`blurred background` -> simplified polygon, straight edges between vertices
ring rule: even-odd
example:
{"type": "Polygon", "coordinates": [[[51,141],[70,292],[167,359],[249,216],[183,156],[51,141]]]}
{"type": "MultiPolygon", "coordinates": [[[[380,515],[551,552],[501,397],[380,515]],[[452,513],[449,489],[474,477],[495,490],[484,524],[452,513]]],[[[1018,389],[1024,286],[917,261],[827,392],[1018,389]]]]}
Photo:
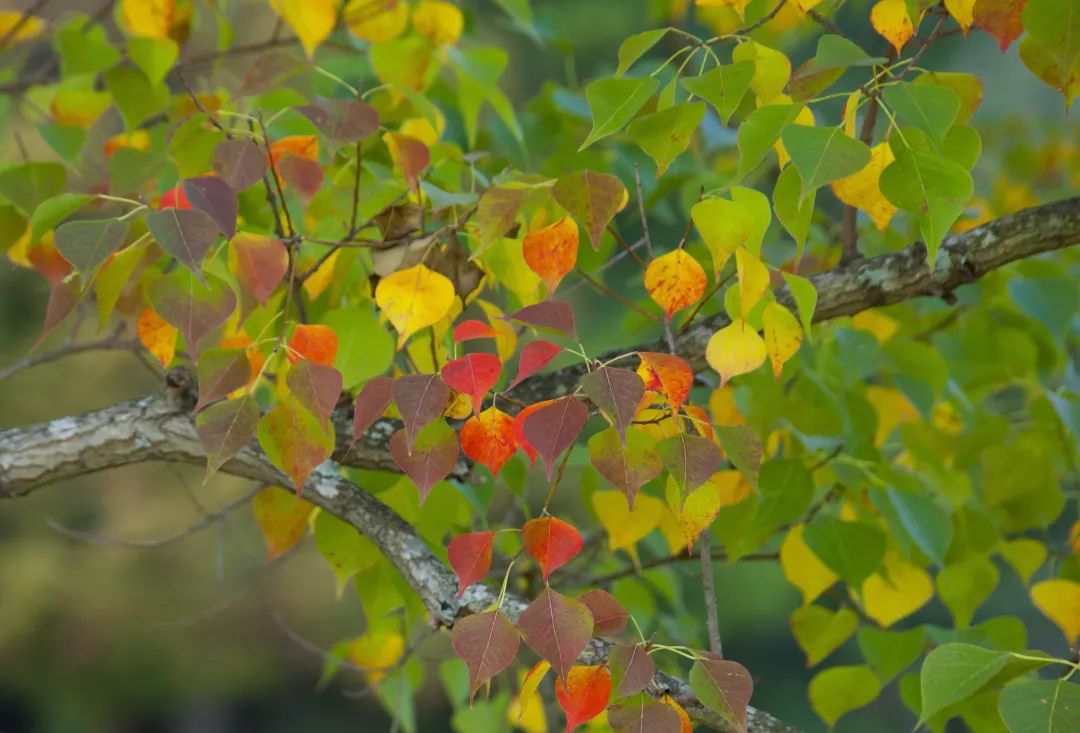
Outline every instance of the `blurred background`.
{"type": "MultiPolygon", "coordinates": [[[[310,541],[268,566],[262,539],[249,511],[240,510],[203,529],[157,547],[124,547],[125,540],[155,544],[249,491],[247,484],[220,476],[204,487],[200,467],[148,465],[127,468],[59,484],[0,507],[0,733],[96,733],[336,730],[385,731],[396,730],[358,674],[346,670],[329,686],[318,688],[325,648],[363,631],[360,601],[348,590],[337,600],[331,571],[310,541]]],[[[643,0],[534,0],[534,10],[547,42],[542,46],[514,29],[504,13],[485,0],[462,1],[480,39],[507,49],[512,57],[503,86],[519,104],[538,94],[547,80],[587,79],[613,67],[621,39],[642,29],[660,4],[643,0]]],[[[725,653],[748,662],[758,682],[753,703],[810,732],[825,730],[805,699],[811,673],[788,628],[788,615],[799,599],[773,563],[721,567],[718,577],[725,653]]],[[[1064,117],[1060,98],[1026,72],[1013,49],[1002,56],[993,40],[973,30],[969,39],[946,38],[930,51],[927,67],[978,71],[989,83],[975,124],[984,132],[984,150],[1001,155],[1006,140],[1015,146],[1042,136],[1077,137],[1077,126],[1064,117]]],[[[127,352],[94,352],[20,372],[0,382],[0,428],[26,425],[111,404],[160,389],[160,376],[127,352]]],[[[45,280],[0,258],[0,371],[27,354],[41,323],[47,291],[45,280]]],[[[1002,573],[1003,583],[976,620],[1006,613],[1024,613],[1033,647],[1058,642],[1050,625],[1035,615],[1012,574],[1002,573]]],[[[909,731],[914,723],[893,686],[872,706],[842,719],[838,731],[909,731]]],[[[254,43],[271,35],[276,20],[265,2],[236,0],[224,5],[237,22],[235,45],[254,43]]],[[[453,719],[436,673],[419,698],[419,731],[471,730],[453,719]]],[[[865,22],[868,3],[850,1],[835,18],[868,51],[884,45],[865,22]]],[[[90,0],[37,3],[3,0],[5,10],[42,6],[38,14],[53,20],[72,8],[96,15],[104,2],[90,0]]],[[[435,668],[450,652],[444,635],[426,639],[415,655],[435,668]]],[[[663,585],[670,574],[685,574],[692,591],[698,565],[690,563],[650,572],[648,582],[663,585]]],[[[950,624],[946,610],[934,604],[901,625],[950,624]]],[[[618,329],[618,315],[593,309],[588,327],[597,334],[618,329]]],[[[692,593],[671,625],[703,618],[698,593],[692,593]]],[[[797,61],[812,54],[812,41],[787,49],[797,61]]],[[[853,640],[831,660],[858,659],[853,640]]],[[[2,150],[10,152],[17,118],[8,127],[2,150]]],[[[976,178],[980,194],[1001,184],[976,178]]],[[[79,332],[90,337],[95,327],[88,318],[79,332]]],[[[9,100],[0,100],[0,114],[10,114],[9,100]]],[[[621,591],[638,596],[631,579],[621,591]]],[[[687,636],[703,635],[700,628],[685,628],[687,636]]]]}

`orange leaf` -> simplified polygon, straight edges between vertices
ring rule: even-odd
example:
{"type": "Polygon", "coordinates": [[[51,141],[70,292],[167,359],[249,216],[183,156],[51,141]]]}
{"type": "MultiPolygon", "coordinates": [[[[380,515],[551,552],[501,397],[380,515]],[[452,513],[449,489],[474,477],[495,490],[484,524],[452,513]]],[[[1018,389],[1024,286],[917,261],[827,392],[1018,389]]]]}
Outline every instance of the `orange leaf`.
{"type": "Polygon", "coordinates": [[[552,404],[555,400],[545,400],[525,407],[515,415],[512,426],[513,432],[518,445],[523,449],[533,465],[535,465],[535,461],[538,454],[536,450],[526,438],[524,434],[524,424],[526,419],[533,413],[542,408],[552,404]]]}
{"type": "Polygon", "coordinates": [[[546,284],[549,294],[553,293],[560,282],[576,265],[579,241],[578,225],[571,217],[565,217],[559,221],[526,235],[522,245],[525,262],[546,284]]]}
{"type": "Polygon", "coordinates": [[[523,540],[526,549],[539,563],[543,571],[543,577],[546,583],[552,571],[560,567],[580,553],[583,546],[583,538],[573,526],[562,520],[548,516],[527,521],[522,528],[523,540]]]}
{"type": "Polygon", "coordinates": [[[567,733],[600,714],[606,708],[611,692],[611,677],[606,667],[601,665],[573,666],[569,671],[565,687],[561,679],[556,679],[556,697],[567,717],[567,733]]]}
{"type": "Polygon", "coordinates": [[[673,708],[678,715],[680,720],[680,733],[693,733],[693,726],[688,714],[670,695],[665,694],[660,697],[660,702],[673,708]]]}
{"type": "Polygon", "coordinates": [[[647,390],[663,392],[673,412],[677,412],[689,395],[693,382],[693,372],[687,362],[678,356],[655,352],[637,352],[642,362],[637,370],[644,382],[647,390]]]}
{"type": "Polygon", "coordinates": [[[171,362],[175,354],[176,338],[178,333],[176,328],[162,319],[158,313],[151,307],[146,307],[137,319],[137,331],[140,342],[165,368],[171,362]]]}
{"type": "Polygon", "coordinates": [[[308,521],[315,508],[312,504],[279,487],[273,486],[263,490],[256,495],[252,502],[253,513],[262,533],[267,546],[266,562],[270,562],[299,544],[308,531],[308,521]]]}
{"type": "Polygon", "coordinates": [[[291,363],[297,363],[303,359],[327,366],[333,365],[338,349],[338,339],[336,333],[329,326],[318,324],[299,324],[295,328],[288,344],[288,358],[291,363]]]}
{"type": "Polygon", "coordinates": [[[429,149],[422,141],[415,137],[399,133],[388,132],[383,135],[383,139],[389,150],[395,166],[412,189],[418,189],[420,175],[430,162],[431,158],[429,149]]]}
{"type": "Polygon", "coordinates": [[[653,260],[649,265],[645,273],[644,284],[651,298],[664,310],[666,319],[670,321],[671,317],[675,312],[696,302],[705,292],[706,276],[703,268],[697,261],[683,250],[676,250],[653,260]]]}
{"type": "Polygon", "coordinates": [[[517,441],[514,436],[513,418],[493,406],[466,421],[460,432],[461,449],[467,457],[486,466],[497,477],[500,469],[513,455],[517,448],[517,441]]]}
{"type": "Polygon", "coordinates": [[[479,320],[471,319],[462,322],[456,326],[453,332],[453,338],[456,344],[464,341],[485,338],[497,338],[497,332],[489,325],[479,320]]]}

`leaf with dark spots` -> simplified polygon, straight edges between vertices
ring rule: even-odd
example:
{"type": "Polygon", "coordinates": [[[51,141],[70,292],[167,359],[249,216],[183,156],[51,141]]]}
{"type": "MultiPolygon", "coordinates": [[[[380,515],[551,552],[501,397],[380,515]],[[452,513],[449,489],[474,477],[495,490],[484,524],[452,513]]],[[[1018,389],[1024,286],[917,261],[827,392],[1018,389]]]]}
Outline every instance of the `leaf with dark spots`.
{"type": "Polygon", "coordinates": [[[665,466],[682,490],[684,496],[705,483],[721,466],[723,459],[720,449],[716,444],[702,437],[681,433],[663,440],[656,446],[665,466]]]}
{"type": "Polygon", "coordinates": [[[574,442],[588,418],[588,408],[578,399],[568,396],[543,407],[530,414],[524,421],[523,434],[528,443],[544,460],[546,475],[550,480],[557,457],[574,442]]]}
{"type": "Polygon", "coordinates": [[[612,421],[621,440],[625,441],[626,430],[634,418],[645,391],[644,383],[638,375],[631,371],[624,369],[602,367],[582,376],[581,384],[586,394],[612,421]]]}
{"type": "Polygon", "coordinates": [[[245,447],[255,436],[260,417],[260,411],[254,397],[245,394],[236,399],[215,403],[200,411],[196,418],[196,430],[202,445],[207,455],[207,471],[204,479],[204,483],[210,479],[218,469],[245,447]]]}
{"type": "Polygon", "coordinates": [[[218,144],[214,151],[213,169],[215,174],[226,183],[236,192],[240,192],[262,179],[268,168],[267,154],[250,140],[242,139],[224,140],[218,144]]]}
{"type": "Polygon", "coordinates": [[[417,374],[398,377],[393,384],[393,396],[405,426],[404,445],[410,453],[416,436],[426,425],[442,415],[450,396],[450,390],[437,374],[417,374]]]}
{"type": "Polygon", "coordinates": [[[458,461],[459,447],[457,434],[444,420],[440,419],[427,425],[417,436],[410,452],[406,447],[405,429],[398,430],[392,437],[389,448],[390,454],[396,465],[413,481],[419,492],[422,506],[435,483],[447,477],[454,469],[458,461]]]}
{"type": "Polygon", "coordinates": [[[629,614],[613,595],[601,589],[592,589],[581,595],[578,599],[588,607],[594,618],[593,636],[606,637],[615,636],[623,632],[627,626],[629,614]]]}
{"type": "Polygon", "coordinates": [[[196,274],[199,278],[203,279],[201,265],[205,255],[218,238],[218,225],[211,217],[200,211],[168,208],[160,211],[151,212],[146,218],[147,227],[157,243],[167,252],[196,274]]]}
{"type": "Polygon", "coordinates": [[[129,228],[127,223],[116,219],[99,219],[70,221],[60,225],[55,232],[55,245],[60,254],[84,276],[90,276],[126,239],[129,228]]]}
{"type": "Polygon", "coordinates": [[[679,356],[655,352],[637,352],[642,362],[638,372],[644,378],[646,389],[660,391],[664,394],[673,412],[677,412],[688,397],[694,381],[693,371],[687,362],[679,356]]]}
{"type": "Polygon", "coordinates": [[[208,405],[226,396],[231,392],[245,386],[251,377],[251,365],[246,353],[246,349],[234,349],[212,348],[202,353],[197,369],[199,389],[199,397],[194,409],[196,413],[208,405]]]}
{"type": "Polygon", "coordinates": [[[353,443],[361,439],[367,431],[385,412],[394,399],[393,385],[395,380],[391,377],[381,376],[372,379],[362,387],[355,400],[353,423],[353,443]]]}
{"type": "Polygon", "coordinates": [[[518,625],[528,646],[550,663],[560,678],[565,679],[574,662],[587,645],[592,635],[593,619],[589,610],[583,603],[567,597],[548,587],[529,605],[519,618],[518,625]]]}
{"type": "Polygon", "coordinates": [[[183,180],[183,189],[193,209],[205,213],[215,221],[220,231],[227,239],[232,237],[236,232],[238,204],[236,193],[223,179],[216,176],[202,176],[183,180]]]}
{"type": "Polygon", "coordinates": [[[340,372],[334,368],[305,359],[290,367],[286,380],[287,386],[300,403],[322,422],[328,420],[341,394],[343,381],[340,372]]]}
{"type": "Polygon", "coordinates": [[[510,315],[510,318],[533,327],[551,329],[559,332],[571,338],[576,338],[574,314],[570,305],[566,302],[548,299],[542,302],[524,307],[510,315]]]}

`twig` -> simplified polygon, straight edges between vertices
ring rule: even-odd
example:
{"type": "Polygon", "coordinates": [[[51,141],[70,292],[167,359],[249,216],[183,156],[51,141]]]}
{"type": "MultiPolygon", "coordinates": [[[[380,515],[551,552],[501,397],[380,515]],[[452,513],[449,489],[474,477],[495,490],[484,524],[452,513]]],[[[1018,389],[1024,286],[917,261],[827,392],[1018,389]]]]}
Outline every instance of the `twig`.
{"type": "MultiPolygon", "coordinates": [[[[599,275],[617,264],[626,257],[635,254],[635,250],[644,246],[644,239],[642,238],[631,245],[627,245],[625,249],[615,254],[596,269],[595,275],[599,275]]],[[[578,289],[585,284],[585,281],[578,281],[565,287],[561,292],[565,295],[578,289]]]]}
{"type": "Polygon", "coordinates": [[[557,486],[559,485],[570,456],[573,450],[574,445],[572,443],[567,449],[556,473],[551,482],[542,510],[542,514],[546,513],[553,500],[557,486]]]}
{"type": "MultiPolygon", "coordinates": [[[[629,255],[644,269],[647,267],[647,264],[634,250],[636,246],[632,248],[618,232],[614,225],[609,224],[607,229],[611,233],[618,243],[623,249],[625,253],[629,255]]],[[[644,235],[640,241],[642,244],[647,244],[644,235]]]]}
{"type": "Polygon", "coordinates": [[[0,39],[0,49],[6,46],[9,41],[15,38],[20,29],[33,17],[40,13],[50,0],[39,0],[33,5],[24,11],[17,20],[0,39]]]}
{"type": "Polygon", "coordinates": [[[658,322],[663,319],[656,314],[645,310],[620,294],[610,289],[602,283],[591,276],[579,267],[575,267],[577,274],[599,291],[604,294],[616,300],[625,306],[645,317],[658,322]]]}
{"type": "Polygon", "coordinates": [[[710,546],[710,534],[707,527],[701,534],[699,540],[699,549],[704,597],[704,601],[706,609],[707,625],[710,649],[713,654],[723,657],[719,626],[716,591],[710,546]]]}
{"type": "Polygon", "coordinates": [[[844,34],[836,24],[830,19],[825,17],[812,8],[806,11],[807,16],[823,27],[832,34],[843,36],[844,34]]]}
{"type": "Polygon", "coordinates": [[[635,181],[639,212],[647,255],[650,261],[653,257],[653,248],[646,215],[643,194],[643,190],[640,173],[640,165],[635,164],[635,181]]]}
{"type": "Polygon", "coordinates": [[[711,290],[703,296],[690,314],[678,329],[679,334],[692,324],[695,317],[699,314],[702,309],[712,298],[720,288],[721,288],[735,276],[736,272],[733,271],[723,278],[718,280],[711,290]]]}
{"type": "Polygon", "coordinates": [[[29,355],[0,371],[0,381],[3,381],[24,370],[46,363],[58,360],[71,355],[90,351],[121,350],[137,352],[141,344],[137,339],[123,338],[114,335],[101,340],[68,345],[49,352],[33,354],[29,355]]]}
{"type": "Polygon", "coordinates": [[[340,657],[333,654],[311,641],[294,630],[288,624],[282,611],[278,610],[273,612],[271,616],[275,623],[288,638],[303,649],[321,658],[326,662],[364,674],[370,673],[371,669],[359,666],[344,657],[340,657]]]}
{"type": "Polygon", "coordinates": [[[777,16],[786,4],[786,0],[779,0],[778,4],[766,15],[756,21],[734,31],[727,36],[742,35],[746,35],[767,23],[777,16]]]}
{"type": "MultiPolygon", "coordinates": [[[[694,559],[693,555],[686,553],[679,553],[663,557],[643,563],[640,567],[630,566],[622,570],[594,578],[588,582],[593,585],[604,585],[628,576],[637,575],[639,572],[671,564],[680,563],[694,559]]],[[[762,561],[774,561],[779,559],[779,554],[775,552],[758,552],[741,556],[738,560],[751,562],[762,561]]],[[[724,550],[717,550],[710,553],[712,560],[727,561],[730,555],[724,550]]]]}

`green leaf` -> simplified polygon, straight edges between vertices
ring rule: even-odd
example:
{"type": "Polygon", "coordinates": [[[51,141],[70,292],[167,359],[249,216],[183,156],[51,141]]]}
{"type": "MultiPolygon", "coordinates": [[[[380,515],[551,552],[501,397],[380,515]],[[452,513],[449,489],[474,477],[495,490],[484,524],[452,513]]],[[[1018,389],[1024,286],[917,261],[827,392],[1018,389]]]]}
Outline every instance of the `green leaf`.
{"type": "Polygon", "coordinates": [[[881,685],[872,670],[865,665],[831,667],[817,674],[811,681],[809,687],[809,697],[814,711],[831,727],[843,715],[873,702],[881,692],[881,685]]]}
{"type": "Polygon", "coordinates": [[[86,131],[82,128],[76,126],[46,123],[38,126],[38,130],[42,137],[62,159],[73,160],[78,158],[86,139],[86,131]]]}
{"type": "Polygon", "coordinates": [[[359,572],[376,564],[381,556],[378,549],[352,526],[325,511],[319,511],[314,520],[313,527],[313,534],[316,546],[329,565],[335,577],[337,593],[339,599],[347,582],[359,572]]]}
{"type": "Polygon", "coordinates": [[[809,193],[806,197],[801,196],[802,186],[802,179],[796,166],[786,166],[781,172],[774,187],[773,198],[773,206],[777,219],[794,240],[796,244],[796,259],[800,261],[812,221],[816,198],[816,191],[809,193]]]}
{"type": "Polygon", "coordinates": [[[1048,555],[1047,547],[1038,540],[1023,538],[1003,542],[999,549],[1001,555],[1015,571],[1023,583],[1027,584],[1036,571],[1042,566],[1048,555]]]}
{"type": "Polygon", "coordinates": [[[805,541],[813,551],[825,564],[851,586],[858,586],[878,568],[884,556],[885,548],[885,536],[877,527],[863,522],[845,521],[830,517],[818,519],[805,527],[803,534],[805,541]]]}
{"type": "Polygon", "coordinates": [[[858,631],[857,642],[863,658],[874,670],[882,685],[886,685],[910,666],[923,652],[926,647],[926,632],[920,627],[904,631],[888,631],[865,626],[858,631]]]}
{"type": "Polygon", "coordinates": [[[912,82],[903,82],[885,87],[883,94],[884,102],[897,118],[898,123],[912,125],[926,133],[937,144],[941,143],[946,133],[954,123],[960,110],[960,99],[953,90],[945,86],[930,84],[916,84],[912,82]]]}
{"type": "Polygon", "coordinates": [[[940,566],[944,566],[946,553],[952,540],[952,523],[947,512],[931,499],[923,495],[890,487],[888,491],[889,500],[896,511],[904,528],[918,546],[923,551],[940,566]]]}
{"type": "Polygon", "coordinates": [[[753,487],[758,487],[759,473],[763,452],[763,447],[756,431],[749,425],[740,425],[736,426],[716,426],[716,434],[727,458],[746,478],[753,487]]]}
{"type": "Polygon", "coordinates": [[[497,48],[478,48],[463,52],[450,48],[451,57],[455,62],[454,69],[458,92],[458,99],[466,129],[469,148],[475,148],[479,129],[479,114],[485,102],[490,103],[520,143],[524,137],[511,106],[497,83],[508,63],[508,56],[504,50],[497,48]]]}
{"type": "Polygon", "coordinates": [[[1023,24],[1027,34],[1020,44],[1020,56],[1034,75],[1061,92],[1065,97],[1067,111],[1080,91],[1080,0],[1029,0],[1022,12],[1023,24]]]}
{"type": "Polygon", "coordinates": [[[128,39],[128,55],[132,62],[141,69],[150,83],[154,85],[160,84],[176,62],[179,52],[179,48],[176,42],[168,38],[153,38],[141,36],[135,36],[128,39]]]}
{"type": "Polygon", "coordinates": [[[947,566],[937,574],[936,583],[939,596],[953,616],[956,627],[961,630],[968,628],[975,611],[990,595],[997,586],[1000,574],[994,564],[986,557],[978,555],[971,555],[958,562],[947,566]]]}
{"type": "Polygon", "coordinates": [[[812,324],[817,302],[817,292],[812,282],[807,278],[787,272],[781,272],[790,293],[794,299],[800,320],[808,339],[812,340],[812,324]]]}
{"type": "Polygon", "coordinates": [[[941,146],[941,151],[944,156],[969,170],[973,168],[979,159],[982,149],[981,137],[975,129],[967,126],[955,125],[947,132],[941,146]]]}
{"type": "Polygon", "coordinates": [[[169,90],[163,83],[154,84],[138,69],[131,67],[116,67],[105,73],[103,77],[107,90],[111,93],[124,120],[127,131],[133,131],[150,118],[163,111],[169,102],[169,90]]]}
{"type": "Polygon", "coordinates": [[[802,179],[802,193],[804,197],[827,183],[853,175],[863,169],[870,160],[870,150],[864,143],[846,135],[840,127],[822,128],[791,124],[783,128],[782,135],[784,146],[802,179]]]}
{"type": "Polygon", "coordinates": [[[63,165],[56,163],[33,162],[10,167],[0,172],[0,194],[23,212],[26,216],[30,216],[41,203],[61,192],[66,181],[66,171],[63,165]]]}
{"type": "Polygon", "coordinates": [[[104,27],[91,21],[90,17],[80,13],[67,16],[65,22],[56,29],[53,41],[60,56],[62,77],[66,78],[81,74],[92,75],[110,68],[121,60],[121,55],[108,40],[104,27]]]}
{"type": "Polygon", "coordinates": [[[929,653],[923,665],[920,677],[922,706],[920,722],[928,720],[946,708],[973,695],[1004,669],[1012,656],[1008,653],[966,644],[952,643],[938,647],[929,653]]]}
{"type": "MultiPolygon", "coordinates": [[[[170,158],[176,165],[178,174],[183,178],[202,176],[214,166],[215,158],[214,154],[217,147],[224,139],[222,133],[208,124],[206,116],[198,114],[192,116],[176,128],[169,141],[167,150],[170,158]]],[[[262,169],[266,168],[266,157],[264,152],[260,152],[262,169]]],[[[224,176],[220,177],[232,186],[234,181],[224,176]]],[[[247,162],[241,159],[236,162],[239,167],[247,162]]],[[[241,146],[242,142],[237,140],[232,143],[237,146],[241,146]]],[[[239,175],[245,171],[236,171],[239,175]]]]}
{"type": "Polygon", "coordinates": [[[806,654],[808,667],[813,667],[838,648],[854,634],[858,626],[858,615],[847,607],[833,611],[817,605],[808,605],[796,609],[792,614],[790,620],[791,629],[800,647],[806,654]]]}
{"type": "Polygon", "coordinates": [[[814,97],[840,78],[846,69],[851,67],[870,66],[883,63],[887,60],[882,57],[870,57],[856,44],[842,37],[830,34],[826,34],[819,39],[816,55],[794,72],[789,81],[789,90],[793,99],[800,101],[814,97]]]}
{"type": "Polygon", "coordinates": [[[719,198],[707,198],[691,206],[691,219],[712,255],[714,275],[718,274],[739,246],[744,247],[752,254],[760,254],[763,239],[771,221],[771,213],[767,197],[755,189],[736,186],[731,189],[731,199],[719,198]]]}
{"type": "Polygon", "coordinates": [[[802,108],[802,105],[793,104],[764,105],[752,112],[739,127],[737,142],[740,155],[740,163],[734,181],[740,180],[758,165],[779,138],[784,127],[794,120],[802,108]]]}
{"type": "Polygon", "coordinates": [[[383,373],[390,367],[395,351],[394,339],[387,329],[381,325],[372,307],[354,306],[331,310],[323,318],[323,322],[334,330],[338,338],[338,349],[334,365],[342,374],[344,388],[350,389],[383,373]]]}
{"type": "Polygon", "coordinates": [[[657,90],[659,83],[655,78],[648,77],[634,78],[612,78],[600,79],[590,83],[585,90],[593,121],[592,129],[578,150],[583,150],[593,143],[620,130],[641,108],[657,90]]]}
{"type": "Polygon", "coordinates": [[[713,105],[723,122],[727,124],[743,100],[754,76],[755,64],[750,60],[744,60],[727,65],[717,67],[699,76],[683,77],[681,83],[686,90],[713,105]]]}
{"type": "Polygon", "coordinates": [[[748,671],[737,662],[709,657],[699,657],[695,662],[689,674],[689,681],[692,689],[700,702],[710,709],[720,713],[723,718],[737,730],[746,731],[747,708],[753,689],[753,681],[748,671]]]}
{"type": "Polygon", "coordinates": [[[30,221],[30,243],[37,242],[49,230],[54,228],[61,222],[77,211],[94,197],[82,194],[65,193],[49,198],[42,202],[35,208],[30,221]]]}
{"type": "Polygon", "coordinates": [[[55,244],[61,255],[88,279],[92,273],[110,254],[124,243],[129,229],[127,222],[116,219],[85,219],[67,222],[58,227],[55,234],[55,244]]]}
{"type": "Polygon", "coordinates": [[[1020,682],[1006,687],[999,696],[999,709],[1001,716],[1011,733],[1072,733],[1080,720],[1080,686],[1065,679],[1040,681],[1020,682]]]}
{"type": "Polygon", "coordinates": [[[671,28],[661,28],[646,31],[629,36],[620,45],[618,51],[618,66],[614,76],[621,77],[639,59],[662,39],[671,28]]]}
{"type": "Polygon", "coordinates": [[[663,174],[674,159],[686,150],[690,143],[691,137],[703,118],[706,108],[704,103],[696,102],[680,104],[636,119],[627,127],[627,134],[636,143],[656,162],[658,179],[663,174]]]}
{"type": "Polygon", "coordinates": [[[783,524],[793,522],[803,515],[811,503],[814,493],[813,479],[809,471],[801,461],[793,459],[772,459],[761,465],[758,480],[758,487],[761,500],[753,525],[754,531],[771,530],[783,524]]]}

